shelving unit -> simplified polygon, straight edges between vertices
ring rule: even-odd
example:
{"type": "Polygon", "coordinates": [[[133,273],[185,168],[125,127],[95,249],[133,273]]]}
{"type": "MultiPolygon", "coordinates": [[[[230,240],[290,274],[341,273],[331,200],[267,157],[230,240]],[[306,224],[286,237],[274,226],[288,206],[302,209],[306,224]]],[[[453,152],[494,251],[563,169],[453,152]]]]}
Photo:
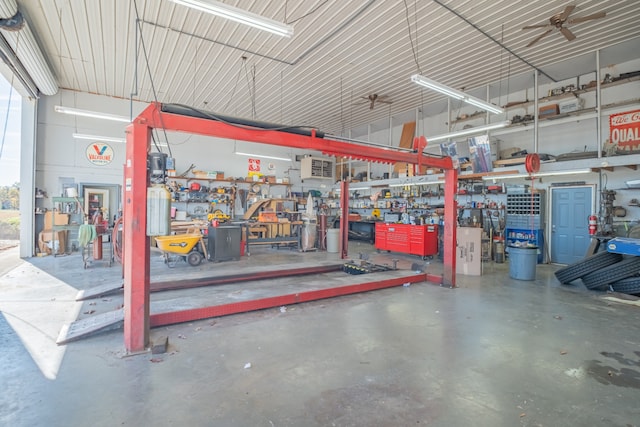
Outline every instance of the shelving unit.
{"type": "Polygon", "coordinates": [[[272,187],[287,187],[287,194],[290,183],[281,183],[248,181],[198,177],[169,177],[170,186],[173,195],[172,205],[180,210],[185,210],[189,215],[207,219],[209,213],[221,213],[232,218],[235,214],[237,199],[240,190],[242,190],[246,203],[243,210],[249,207],[248,200],[254,197],[265,197],[270,195],[272,187]],[[197,190],[190,190],[191,185],[193,182],[201,184],[206,183],[197,190]],[[188,208],[195,205],[193,209],[188,208]]]}
{"type": "Polygon", "coordinates": [[[69,253],[74,247],[77,248],[78,233],[80,225],[84,223],[86,214],[83,210],[84,198],[56,197],[52,197],[52,200],[54,212],[64,213],[69,215],[68,222],[65,224],[56,224],[55,218],[52,228],[53,232],[66,232],[65,245],[65,252],[69,253]]]}
{"type": "MultiPolygon", "coordinates": [[[[541,127],[551,126],[563,123],[560,119],[569,118],[574,118],[578,120],[592,119],[597,117],[597,111],[595,106],[583,108],[575,111],[561,113],[545,117],[538,117],[538,126],[541,127]]],[[[598,86],[593,86],[582,89],[578,89],[560,94],[542,97],[538,99],[538,104],[542,105],[550,103],[578,97],[583,94],[596,91],[598,86]]],[[[505,128],[492,131],[492,135],[498,136],[521,131],[522,129],[533,125],[536,120],[525,120],[516,122],[505,128]]],[[[603,113],[626,106],[640,103],[640,98],[636,97],[614,103],[604,104],[601,107],[603,113]]],[[[640,81],[640,76],[635,76],[600,84],[601,92],[609,88],[634,82],[640,81]]],[[[486,122],[486,114],[482,113],[476,113],[463,118],[450,121],[450,125],[482,119],[486,122]]],[[[532,100],[521,101],[504,107],[508,112],[520,109],[526,109],[536,103],[532,100]]],[[[533,111],[531,115],[536,115],[539,113],[533,111]]]]}

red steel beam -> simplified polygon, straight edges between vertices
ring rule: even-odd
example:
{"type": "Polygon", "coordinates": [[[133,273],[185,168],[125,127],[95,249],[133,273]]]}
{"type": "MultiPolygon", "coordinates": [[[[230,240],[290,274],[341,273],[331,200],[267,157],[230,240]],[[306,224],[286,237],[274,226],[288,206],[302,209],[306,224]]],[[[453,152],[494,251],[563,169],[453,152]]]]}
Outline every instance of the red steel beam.
{"type": "MultiPolygon", "coordinates": [[[[159,326],[158,319],[171,318],[180,319],[180,312],[158,315],[151,320],[149,316],[150,273],[149,262],[149,240],[146,234],[146,191],[148,180],[146,163],[152,127],[229,139],[237,139],[246,141],[322,152],[337,156],[343,156],[375,162],[387,163],[400,162],[445,169],[445,204],[444,273],[441,284],[455,286],[456,205],[455,194],[457,187],[457,171],[453,170],[451,158],[424,156],[422,149],[426,143],[417,145],[415,152],[404,152],[315,137],[315,130],[311,136],[298,135],[275,130],[265,130],[232,125],[217,121],[161,112],[159,103],[151,103],[127,128],[127,154],[124,176],[125,180],[124,197],[124,231],[125,235],[123,264],[125,297],[125,346],[128,351],[142,351],[148,346],[150,325],[159,326]]],[[[346,215],[345,225],[348,230],[348,191],[344,191],[341,197],[346,215]]],[[[355,292],[384,288],[379,283],[371,286],[354,285],[355,292]]],[[[342,256],[346,256],[348,232],[342,232],[343,245],[342,256]]],[[[282,297],[275,305],[287,304],[286,298],[282,297]]],[[[335,289],[323,291],[328,297],[333,292],[341,292],[335,289]]],[[[207,309],[199,309],[201,315],[207,315],[207,309]]],[[[294,295],[291,300],[297,301],[298,296],[294,295]]]]}
{"type": "Polygon", "coordinates": [[[149,320],[150,250],[149,239],[146,234],[146,217],[148,180],[147,171],[147,153],[151,135],[151,128],[137,120],[127,126],[126,161],[124,168],[125,185],[124,189],[123,232],[125,237],[123,255],[124,281],[124,305],[125,309],[124,328],[125,347],[130,352],[138,352],[146,349],[149,342],[149,320]]]}
{"type": "Polygon", "coordinates": [[[325,289],[308,291],[297,293],[240,302],[164,313],[152,314],[150,318],[151,327],[155,327],[227,315],[306,302],[364,292],[398,286],[408,283],[416,283],[425,281],[425,274],[416,274],[412,275],[378,281],[367,282],[325,289]]]}
{"type": "Polygon", "coordinates": [[[452,288],[456,286],[456,272],[457,222],[457,203],[455,199],[455,194],[457,191],[457,169],[452,169],[445,170],[445,195],[444,224],[443,239],[444,243],[443,256],[443,262],[444,266],[443,273],[443,284],[452,288]]]}
{"type": "Polygon", "coordinates": [[[270,130],[251,128],[229,124],[210,119],[206,119],[161,112],[159,103],[152,103],[137,117],[146,119],[148,125],[153,128],[163,128],[170,130],[179,131],[235,140],[240,140],[307,150],[314,150],[349,157],[383,163],[398,162],[417,164],[444,169],[452,169],[452,161],[450,157],[436,157],[426,156],[421,152],[405,152],[392,149],[388,149],[332,140],[328,138],[320,138],[283,132],[278,130],[270,130]]]}
{"type": "Polygon", "coordinates": [[[348,242],[349,220],[349,183],[345,180],[340,181],[340,190],[341,188],[340,197],[341,216],[340,227],[340,241],[339,248],[342,260],[348,258],[348,242]]]}

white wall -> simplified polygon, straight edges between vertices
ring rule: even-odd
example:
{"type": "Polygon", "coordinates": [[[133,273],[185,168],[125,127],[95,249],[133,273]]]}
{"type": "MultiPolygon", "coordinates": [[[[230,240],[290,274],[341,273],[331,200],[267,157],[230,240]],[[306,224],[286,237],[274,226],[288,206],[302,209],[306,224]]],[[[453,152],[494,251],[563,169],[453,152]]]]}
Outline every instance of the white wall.
{"type": "MultiPolygon", "coordinates": [[[[122,184],[123,164],[125,160],[125,143],[108,142],[114,152],[114,159],[110,164],[102,166],[93,165],[86,157],[86,149],[93,141],[72,138],[73,133],[118,137],[125,137],[126,123],[63,114],[53,111],[56,105],[120,115],[136,117],[147,105],[136,101],[132,106],[128,100],[62,90],[55,96],[41,98],[38,109],[38,130],[36,164],[36,187],[47,190],[49,196],[59,196],[62,192],[61,177],[72,177],[76,183],[109,184],[122,184]]],[[[261,154],[295,159],[296,154],[319,154],[310,150],[295,150],[287,148],[173,132],[167,132],[171,153],[175,159],[177,173],[183,173],[194,163],[196,169],[208,171],[223,171],[226,177],[246,177],[248,173],[248,157],[233,154],[234,150],[255,154],[261,154]]],[[[300,186],[299,162],[290,162],[279,160],[261,159],[263,174],[287,177],[295,184],[293,190],[300,186]]],[[[159,128],[155,133],[158,143],[166,143],[165,134],[159,128]]],[[[161,147],[162,152],[168,152],[167,147],[161,147]]],[[[312,186],[310,181],[306,186],[312,186]]]]}
{"type": "MultiPolygon", "coordinates": [[[[77,133],[124,138],[126,123],[63,114],[53,111],[56,105],[126,116],[130,116],[130,103],[126,100],[68,91],[61,91],[58,95],[41,98],[38,104],[38,127],[36,147],[36,186],[47,191],[49,196],[61,196],[63,190],[59,177],[72,177],[76,184],[85,182],[97,184],[121,184],[125,157],[125,143],[107,143],[113,148],[114,158],[110,165],[96,166],[87,159],[86,150],[93,141],[72,138],[72,134],[77,133]]],[[[133,112],[136,116],[146,106],[137,102],[133,107],[133,112]]]]}

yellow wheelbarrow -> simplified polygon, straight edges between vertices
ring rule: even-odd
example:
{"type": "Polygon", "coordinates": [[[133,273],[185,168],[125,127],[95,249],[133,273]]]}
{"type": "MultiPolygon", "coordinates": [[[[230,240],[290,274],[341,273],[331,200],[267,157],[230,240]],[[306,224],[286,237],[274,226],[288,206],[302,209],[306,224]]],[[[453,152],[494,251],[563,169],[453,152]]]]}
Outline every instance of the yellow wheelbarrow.
{"type": "Polygon", "coordinates": [[[164,236],[156,236],[155,238],[158,248],[163,252],[165,263],[170,267],[174,267],[177,261],[184,260],[191,266],[198,266],[207,255],[206,247],[202,237],[202,233],[192,233],[164,236]],[[197,247],[199,242],[200,250],[197,247]]]}

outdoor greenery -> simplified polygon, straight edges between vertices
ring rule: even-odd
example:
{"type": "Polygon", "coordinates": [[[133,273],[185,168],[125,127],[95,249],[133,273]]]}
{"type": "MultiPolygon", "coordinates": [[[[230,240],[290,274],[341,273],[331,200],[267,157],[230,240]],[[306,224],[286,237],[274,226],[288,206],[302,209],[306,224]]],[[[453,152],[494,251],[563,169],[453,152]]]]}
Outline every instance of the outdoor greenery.
{"type": "Polygon", "coordinates": [[[18,240],[20,232],[19,200],[19,184],[17,183],[11,186],[4,186],[0,187],[0,239],[5,240],[18,240]]]}
{"type": "Polygon", "coordinates": [[[10,186],[0,186],[0,209],[7,210],[5,209],[18,210],[19,208],[19,192],[20,188],[19,183],[15,183],[10,186]]]}

